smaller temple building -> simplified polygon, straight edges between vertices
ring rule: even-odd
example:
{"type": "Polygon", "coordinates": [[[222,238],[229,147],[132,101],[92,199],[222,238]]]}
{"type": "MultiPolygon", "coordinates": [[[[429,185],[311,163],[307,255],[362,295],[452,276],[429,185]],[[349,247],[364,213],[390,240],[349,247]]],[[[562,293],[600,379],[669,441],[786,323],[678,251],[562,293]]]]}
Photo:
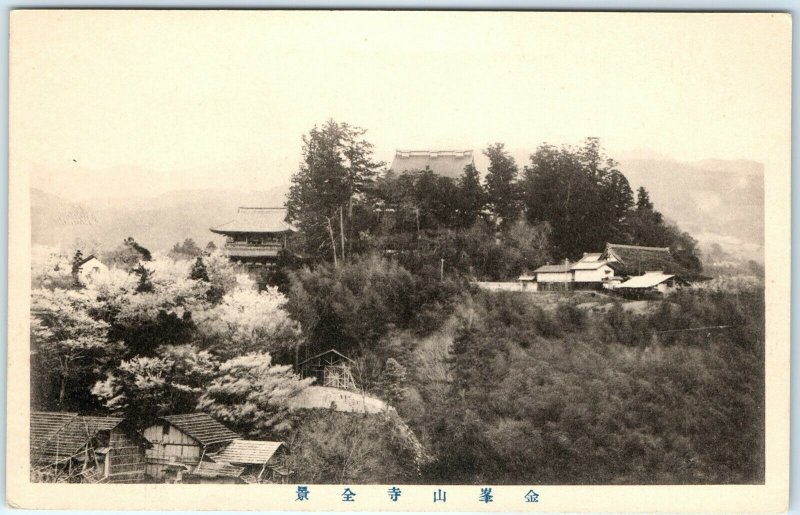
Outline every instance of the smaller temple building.
{"type": "Polygon", "coordinates": [[[283,208],[269,207],[239,207],[235,219],[210,229],[214,233],[223,235],[227,238],[222,250],[232,261],[253,266],[274,266],[282,250],[286,248],[288,237],[296,231],[296,227],[286,221],[287,210],[283,208]]]}

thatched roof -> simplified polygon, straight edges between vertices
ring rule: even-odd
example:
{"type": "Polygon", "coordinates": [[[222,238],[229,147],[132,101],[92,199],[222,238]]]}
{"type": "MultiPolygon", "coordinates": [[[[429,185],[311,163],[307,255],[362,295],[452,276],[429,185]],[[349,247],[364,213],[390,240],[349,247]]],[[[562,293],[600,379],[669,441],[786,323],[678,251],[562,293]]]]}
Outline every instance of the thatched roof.
{"type": "Polygon", "coordinates": [[[239,207],[235,219],[210,229],[212,232],[220,234],[241,233],[278,233],[295,232],[296,228],[285,220],[288,211],[284,208],[268,207],[239,207]]]}
{"type": "Polygon", "coordinates": [[[415,151],[409,151],[397,150],[390,169],[399,174],[408,171],[423,170],[429,168],[438,175],[455,179],[459,178],[463,173],[465,167],[470,164],[474,165],[473,150],[453,151],[431,151],[427,150],[415,151]]]}

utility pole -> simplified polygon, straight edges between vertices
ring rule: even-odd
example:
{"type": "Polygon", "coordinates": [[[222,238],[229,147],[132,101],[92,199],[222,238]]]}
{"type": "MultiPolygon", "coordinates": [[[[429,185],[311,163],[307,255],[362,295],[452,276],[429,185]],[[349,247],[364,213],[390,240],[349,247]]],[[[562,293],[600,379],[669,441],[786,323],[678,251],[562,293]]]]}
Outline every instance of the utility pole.
{"type": "Polygon", "coordinates": [[[343,220],[343,207],[340,206],[339,210],[340,218],[340,232],[341,240],[342,254],[342,258],[343,264],[346,260],[345,255],[345,238],[343,220]]]}
{"type": "Polygon", "coordinates": [[[335,266],[338,266],[336,248],[336,244],[334,236],[332,229],[331,219],[329,217],[325,217],[327,218],[329,232],[332,244],[334,263],[335,266]]]}
{"type": "Polygon", "coordinates": [[[444,260],[442,257],[440,260],[440,281],[443,281],[444,265],[444,260]]]}

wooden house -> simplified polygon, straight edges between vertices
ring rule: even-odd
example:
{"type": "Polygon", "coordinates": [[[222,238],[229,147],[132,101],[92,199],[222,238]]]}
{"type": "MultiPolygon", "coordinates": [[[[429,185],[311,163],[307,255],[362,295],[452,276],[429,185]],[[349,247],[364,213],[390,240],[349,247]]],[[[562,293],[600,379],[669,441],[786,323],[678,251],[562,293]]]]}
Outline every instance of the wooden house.
{"type": "Polygon", "coordinates": [[[458,179],[463,175],[464,168],[468,165],[474,165],[473,150],[460,150],[456,151],[440,150],[436,151],[424,150],[413,151],[409,150],[397,150],[390,169],[397,174],[413,171],[421,171],[427,168],[440,176],[458,179]]]}
{"type": "Polygon", "coordinates": [[[116,417],[81,416],[76,413],[33,411],[30,424],[31,446],[30,451],[33,481],[135,483],[143,480],[146,466],[145,455],[148,443],[129,422],[122,418],[116,417]]]}
{"type": "Polygon", "coordinates": [[[275,265],[282,250],[286,248],[289,236],[296,231],[295,227],[286,221],[287,212],[286,208],[262,207],[239,207],[235,219],[210,229],[212,232],[226,236],[226,242],[221,251],[232,261],[255,267],[262,266],[270,267],[275,265]]]}
{"type": "Polygon", "coordinates": [[[146,471],[148,476],[160,480],[169,479],[173,471],[169,468],[177,463],[185,465],[191,471],[210,453],[218,452],[229,443],[242,437],[205,413],[199,413],[166,416],[159,418],[157,422],[144,429],[143,434],[153,447],[147,451],[146,457],[147,465],[146,471]]]}
{"type": "MultiPolygon", "coordinates": [[[[246,440],[241,439],[233,441],[219,452],[209,457],[216,463],[224,463],[243,468],[242,479],[249,483],[288,483],[289,471],[287,462],[288,452],[287,446],[282,442],[246,440]]],[[[199,467],[205,467],[204,462],[199,467]]]]}
{"type": "Polygon", "coordinates": [[[337,351],[333,348],[304,360],[298,364],[298,372],[304,378],[314,377],[317,385],[352,390],[357,390],[355,381],[352,375],[351,368],[353,360],[337,351]]]}

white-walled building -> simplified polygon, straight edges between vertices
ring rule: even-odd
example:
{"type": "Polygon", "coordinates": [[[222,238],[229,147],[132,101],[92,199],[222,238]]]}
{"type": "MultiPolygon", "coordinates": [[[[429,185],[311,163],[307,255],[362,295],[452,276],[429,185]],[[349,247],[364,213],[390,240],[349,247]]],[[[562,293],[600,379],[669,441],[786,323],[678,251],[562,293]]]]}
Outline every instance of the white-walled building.
{"type": "Polygon", "coordinates": [[[610,265],[608,261],[600,259],[602,254],[596,254],[584,253],[583,257],[571,267],[573,274],[573,287],[576,289],[598,289],[602,288],[604,284],[608,284],[615,276],[614,268],[610,265]]]}
{"type": "Polygon", "coordinates": [[[566,290],[571,289],[571,284],[573,281],[573,273],[571,269],[571,265],[568,260],[561,264],[545,265],[538,268],[533,272],[539,291],[558,290],[566,290]]]}
{"type": "Polygon", "coordinates": [[[101,272],[107,271],[108,267],[100,261],[94,255],[90,255],[78,263],[78,276],[81,283],[85,284],[94,275],[101,272]]]}

